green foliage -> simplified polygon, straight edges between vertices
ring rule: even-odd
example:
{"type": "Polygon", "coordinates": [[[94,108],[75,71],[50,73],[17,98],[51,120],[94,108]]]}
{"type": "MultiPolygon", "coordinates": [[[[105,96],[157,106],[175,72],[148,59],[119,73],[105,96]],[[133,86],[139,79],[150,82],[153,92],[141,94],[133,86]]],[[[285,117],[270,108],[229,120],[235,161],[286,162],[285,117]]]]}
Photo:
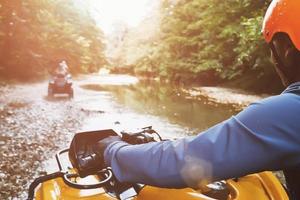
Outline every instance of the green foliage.
{"type": "Polygon", "coordinates": [[[72,73],[93,72],[106,63],[104,53],[103,34],[96,26],[92,18],[82,10],[71,0],[2,0],[0,8],[0,72],[1,76],[17,78],[31,78],[45,74],[49,70],[55,68],[61,60],[66,60],[72,73]]]}
{"type": "Polygon", "coordinates": [[[162,18],[160,35],[155,43],[151,42],[151,54],[143,55],[137,64],[135,71],[139,72],[150,71],[157,75],[171,80],[190,81],[196,81],[207,83],[235,79],[241,77],[247,73],[251,72],[254,80],[259,77],[266,76],[270,73],[271,64],[269,60],[269,51],[265,43],[261,34],[261,27],[264,14],[267,7],[271,0],[264,1],[250,0],[228,0],[224,1],[216,0],[182,0],[178,1],[164,0],[161,7],[162,18]]]}

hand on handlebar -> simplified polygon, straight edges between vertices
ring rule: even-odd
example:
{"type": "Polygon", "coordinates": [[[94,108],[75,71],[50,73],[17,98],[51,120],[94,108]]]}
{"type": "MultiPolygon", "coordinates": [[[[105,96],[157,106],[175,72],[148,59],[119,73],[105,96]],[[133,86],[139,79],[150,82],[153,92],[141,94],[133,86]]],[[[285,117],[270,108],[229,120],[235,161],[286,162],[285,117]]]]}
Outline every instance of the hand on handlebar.
{"type": "Polygon", "coordinates": [[[106,138],[97,142],[94,146],[93,144],[93,150],[97,156],[98,160],[99,158],[102,164],[103,162],[103,167],[109,167],[107,166],[106,165],[104,159],[104,152],[109,145],[114,142],[121,141],[122,141],[121,137],[119,136],[110,136],[106,138]]]}
{"type": "MultiPolygon", "coordinates": [[[[112,143],[112,142],[121,141],[121,138],[118,136],[110,136],[106,138],[98,141],[90,145],[85,146],[85,148],[81,151],[84,153],[77,155],[75,158],[72,153],[70,154],[69,155],[73,165],[77,170],[80,177],[85,177],[89,175],[95,174],[102,169],[106,167],[107,167],[104,160],[104,152],[108,145],[112,143]]],[[[70,147],[70,149],[73,149],[73,142],[70,147]]]]}
{"type": "Polygon", "coordinates": [[[101,170],[109,166],[106,165],[104,159],[104,151],[106,150],[107,146],[114,142],[119,141],[123,141],[129,144],[133,145],[138,144],[142,144],[156,141],[152,135],[152,134],[156,134],[162,142],[160,135],[150,127],[142,128],[142,131],[136,132],[121,132],[122,137],[118,136],[118,134],[112,130],[98,131],[87,132],[77,133],[74,137],[70,146],[69,153],[69,157],[73,167],[76,169],[80,177],[84,177],[90,175],[95,174],[101,170]]]}

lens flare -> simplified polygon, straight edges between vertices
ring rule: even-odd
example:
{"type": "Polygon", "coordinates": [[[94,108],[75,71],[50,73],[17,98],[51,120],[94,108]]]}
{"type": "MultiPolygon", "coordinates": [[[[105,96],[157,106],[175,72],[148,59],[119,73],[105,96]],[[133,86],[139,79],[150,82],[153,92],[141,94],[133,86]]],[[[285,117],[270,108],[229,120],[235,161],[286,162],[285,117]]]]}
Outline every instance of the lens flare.
{"type": "Polygon", "coordinates": [[[88,0],[86,2],[89,8],[90,13],[94,17],[105,33],[109,33],[113,31],[114,24],[119,23],[124,23],[130,26],[135,26],[139,24],[146,16],[151,6],[155,1],[151,0],[88,0]]]}

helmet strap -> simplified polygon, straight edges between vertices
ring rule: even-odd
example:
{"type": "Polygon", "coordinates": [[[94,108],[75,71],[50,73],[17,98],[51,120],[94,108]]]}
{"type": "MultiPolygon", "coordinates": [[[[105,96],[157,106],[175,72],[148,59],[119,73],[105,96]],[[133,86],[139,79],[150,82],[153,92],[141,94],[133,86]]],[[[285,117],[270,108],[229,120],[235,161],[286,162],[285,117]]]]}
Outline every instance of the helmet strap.
{"type": "Polygon", "coordinates": [[[281,75],[279,74],[284,84],[284,85],[288,85],[290,84],[287,76],[285,73],[285,70],[284,70],[286,66],[285,65],[282,61],[279,55],[278,54],[276,49],[273,43],[271,41],[269,44],[271,50],[273,54],[273,56],[275,60],[275,64],[277,69],[281,74],[281,75]]]}

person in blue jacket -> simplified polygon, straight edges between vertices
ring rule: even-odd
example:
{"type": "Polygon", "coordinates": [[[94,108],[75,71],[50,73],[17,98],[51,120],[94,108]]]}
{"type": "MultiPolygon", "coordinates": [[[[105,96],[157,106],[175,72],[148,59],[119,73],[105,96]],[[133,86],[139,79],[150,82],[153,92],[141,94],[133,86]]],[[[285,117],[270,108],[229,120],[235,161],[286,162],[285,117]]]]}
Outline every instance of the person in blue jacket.
{"type": "Polygon", "coordinates": [[[295,0],[274,0],[271,4],[265,17],[263,29],[264,37],[270,46],[275,64],[275,68],[287,89],[279,95],[270,97],[252,104],[235,116],[212,127],[196,136],[188,137],[172,141],[167,141],[137,145],[130,145],[122,141],[117,137],[110,137],[98,142],[95,148],[96,154],[101,155],[98,159],[102,159],[106,166],[111,166],[115,176],[121,182],[143,183],[149,185],[170,188],[198,187],[202,184],[214,181],[243,176],[249,174],[269,170],[283,170],[286,176],[287,183],[295,198],[300,196],[299,188],[300,168],[300,19],[300,2],[295,0]]]}

